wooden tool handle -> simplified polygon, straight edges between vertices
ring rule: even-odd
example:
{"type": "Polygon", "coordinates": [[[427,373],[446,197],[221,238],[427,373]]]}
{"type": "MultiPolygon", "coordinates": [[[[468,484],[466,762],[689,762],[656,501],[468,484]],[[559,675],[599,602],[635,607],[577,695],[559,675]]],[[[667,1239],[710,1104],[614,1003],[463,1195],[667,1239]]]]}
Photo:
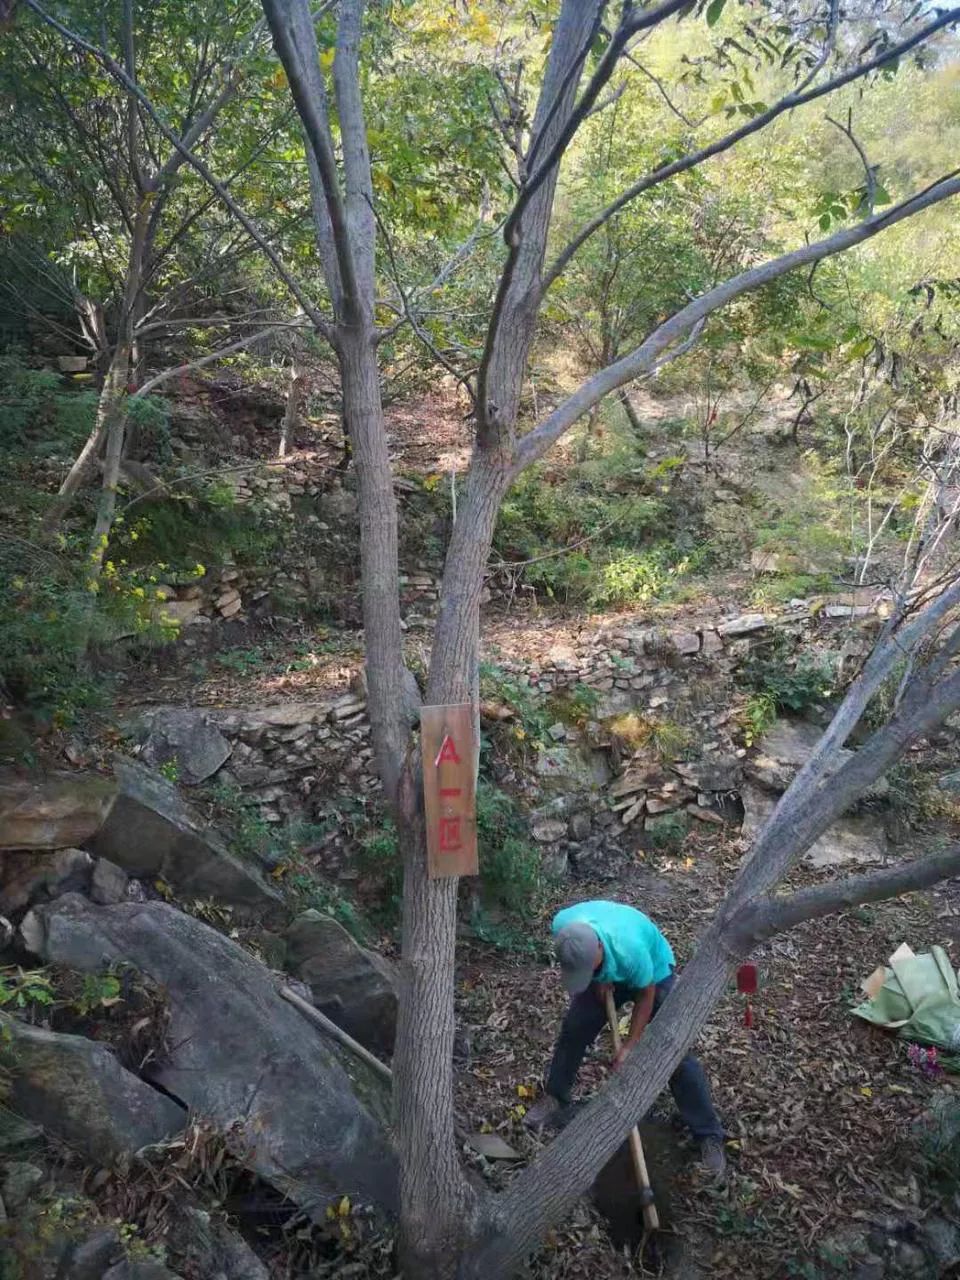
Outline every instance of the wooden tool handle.
{"type": "MultiPolygon", "coordinates": [[[[639,1131],[636,1124],[629,1133],[628,1142],[637,1183],[641,1192],[653,1194],[647,1169],[639,1131]]],[[[605,994],[605,1005],[607,1018],[610,1026],[615,1052],[619,1053],[621,1042],[617,1013],[612,991],[608,990],[605,994]]],[[[657,1230],[659,1226],[659,1218],[655,1203],[651,1202],[643,1205],[644,1224],[648,1230],[657,1230]]]]}

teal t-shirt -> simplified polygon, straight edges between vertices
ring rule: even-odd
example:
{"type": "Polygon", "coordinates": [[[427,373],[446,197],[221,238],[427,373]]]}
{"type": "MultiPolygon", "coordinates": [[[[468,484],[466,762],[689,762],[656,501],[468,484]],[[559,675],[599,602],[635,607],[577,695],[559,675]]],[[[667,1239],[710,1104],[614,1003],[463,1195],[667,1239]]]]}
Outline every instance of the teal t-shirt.
{"type": "Polygon", "coordinates": [[[576,904],[557,913],[552,922],[553,934],[572,923],[586,923],[594,929],[603,946],[604,960],[601,968],[594,976],[594,981],[627,986],[637,990],[662,981],[670,974],[675,965],[675,959],[669,943],[652,920],[640,911],[626,904],[600,900],[576,904]]]}

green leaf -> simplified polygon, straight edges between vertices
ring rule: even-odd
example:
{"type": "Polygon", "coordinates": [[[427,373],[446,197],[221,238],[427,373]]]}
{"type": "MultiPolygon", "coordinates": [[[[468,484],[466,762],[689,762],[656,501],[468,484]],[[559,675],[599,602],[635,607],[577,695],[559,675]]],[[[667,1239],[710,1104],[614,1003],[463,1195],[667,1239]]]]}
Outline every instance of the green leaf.
{"type": "Polygon", "coordinates": [[[829,229],[832,220],[829,212],[824,212],[819,219],[819,226],[821,230],[826,231],[829,229]]]}
{"type": "Polygon", "coordinates": [[[726,0],[712,0],[706,11],[706,18],[708,26],[712,27],[716,24],[720,17],[726,4],[726,0]]]}
{"type": "Polygon", "coordinates": [[[848,350],[845,357],[850,361],[861,359],[870,353],[874,345],[874,340],[868,336],[853,344],[848,350]]]}
{"type": "Polygon", "coordinates": [[[892,198],[884,187],[878,184],[875,189],[874,194],[874,205],[877,206],[889,204],[892,202],[892,198]]]}

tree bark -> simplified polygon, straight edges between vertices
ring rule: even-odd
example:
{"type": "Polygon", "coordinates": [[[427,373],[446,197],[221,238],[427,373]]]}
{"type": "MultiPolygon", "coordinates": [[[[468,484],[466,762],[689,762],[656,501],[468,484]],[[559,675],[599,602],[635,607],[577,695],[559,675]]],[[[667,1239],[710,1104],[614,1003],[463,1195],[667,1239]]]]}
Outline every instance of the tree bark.
{"type": "Polygon", "coordinates": [[[630,398],[627,388],[622,388],[619,392],[617,398],[625,413],[631,427],[638,440],[642,438],[643,430],[643,425],[630,398]]]}
{"type": "Polygon", "coordinates": [[[295,429],[299,413],[303,387],[303,379],[295,360],[291,363],[290,380],[282,422],[278,450],[278,458],[285,458],[295,429]]]}

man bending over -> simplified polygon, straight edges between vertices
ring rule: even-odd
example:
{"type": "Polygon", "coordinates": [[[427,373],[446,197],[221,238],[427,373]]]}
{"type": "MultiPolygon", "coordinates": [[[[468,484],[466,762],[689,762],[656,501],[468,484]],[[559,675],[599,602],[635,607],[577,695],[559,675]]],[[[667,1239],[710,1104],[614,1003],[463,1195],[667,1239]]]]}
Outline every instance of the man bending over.
{"type": "MultiPolygon", "coordinates": [[[[629,1033],[614,1061],[615,1069],[637,1043],[674,983],[675,958],[667,940],[649,917],[627,904],[591,900],[559,911],[551,924],[563,985],[572,998],[561,1028],[546,1081],[546,1093],[524,1117],[530,1128],[542,1128],[568,1103],[584,1054],[606,1024],[605,995],[611,989],[617,1009],[630,1000],[634,1001],[629,1033]]],[[[703,1169],[718,1179],[725,1173],[724,1135],[702,1066],[692,1054],[686,1055],[670,1079],[671,1091],[681,1116],[699,1146],[703,1169]]]]}

